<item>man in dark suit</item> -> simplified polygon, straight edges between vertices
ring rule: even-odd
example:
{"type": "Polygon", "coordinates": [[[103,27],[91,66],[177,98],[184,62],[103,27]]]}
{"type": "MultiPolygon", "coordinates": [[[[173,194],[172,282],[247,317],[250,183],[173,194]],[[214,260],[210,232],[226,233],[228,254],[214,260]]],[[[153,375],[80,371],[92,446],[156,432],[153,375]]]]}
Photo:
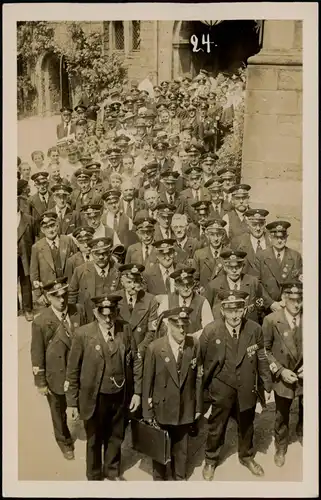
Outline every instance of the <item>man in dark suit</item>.
{"type": "Polygon", "coordinates": [[[142,188],[139,191],[139,197],[146,199],[145,198],[144,194],[147,188],[158,192],[159,193],[165,191],[165,186],[160,180],[160,173],[159,164],[154,159],[142,167],[141,171],[144,176],[144,180],[142,188]]]}
{"type": "Polygon", "coordinates": [[[224,201],[230,202],[231,200],[230,188],[236,184],[238,183],[236,169],[233,167],[225,167],[217,171],[217,175],[221,178],[222,182],[223,195],[224,201]]]}
{"type": "Polygon", "coordinates": [[[43,299],[41,292],[42,284],[65,276],[66,264],[68,258],[77,251],[76,245],[69,236],[63,235],[59,236],[58,231],[58,224],[56,212],[46,212],[41,216],[40,223],[40,229],[44,236],[32,246],[31,254],[30,273],[31,284],[35,290],[35,297],[42,303],[43,299]]]}
{"type": "Polygon", "coordinates": [[[59,140],[69,136],[73,134],[75,134],[76,128],[76,124],[71,122],[72,109],[68,107],[62,107],[60,110],[62,121],[61,123],[57,125],[56,131],[57,139],[59,140]]]}
{"type": "Polygon", "coordinates": [[[120,209],[120,201],[121,191],[114,189],[110,189],[103,194],[101,199],[104,203],[105,210],[101,218],[101,223],[113,230],[117,235],[121,244],[123,244],[127,249],[129,245],[137,242],[138,238],[136,234],[133,230],[133,224],[131,219],[124,213],[120,209]]]}
{"type": "Polygon", "coordinates": [[[212,280],[222,271],[223,263],[220,254],[223,249],[223,242],[226,236],[225,228],[226,222],[220,219],[208,219],[205,225],[205,231],[209,244],[195,252],[194,257],[193,266],[196,270],[196,274],[200,285],[204,290],[208,283],[212,280]]]}
{"type": "Polygon", "coordinates": [[[93,238],[100,238],[102,237],[111,238],[114,246],[121,244],[117,234],[113,229],[103,224],[102,222],[103,206],[100,204],[88,204],[82,206],[80,213],[83,224],[91,227],[94,231],[93,238]]]}
{"type": "Polygon", "coordinates": [[[164,203],[170,205],[175,206],[177,210],[180,203],[179,193],[181,190],[178,184],[181,179],[178,171],[172,171],[168,170],[161,174],[161,181],[165,188],[165,190],[160,193],[160,199],[161,203],[164,203]]]}
{"type": "Polygon", "coordinates": [[[120,201],[120,209],[123,213],[127,215],[128,218],[134,221],[136,216],[139,211],[145,209],[145,202],[134,195],[136,191],[132,180],[127,179],[122,182],[121,188],[121,193],[122,195],[120,201]]]}
{"type": "Polygon", "coordinates": [[[187,260],[186,263],[192,265],[195,252],[202,246],[200,241],[196,238],[189,236],[189,227],[187,217],[185,214],[179,214],[177,213],[172,216],[171,227],[172,231],[175,237],[175,248],[179,248],[185,252],[187,256],[187,260]]]}
{"type": "Polygon", "coordinates": [[[302,273],[302,258],[299,252],[287,247],[288,230],[291,225],[288,221],[274,221],[266,225],[266,228],[269,232],[271,246],[257,254],[255,262],[255,267],[257,270],[259,278],[262,284],[270,298],[270,307],[273,312],[282,308],[281,300],[281,287],[283,282],[289,280],[298,279],[302,273]]]}
{"type": "Polygon", "coordinates": [[[296,431],[298,436],[302,438],[303,430],[303,357],[302,334],[302,282],[298,281],[286,282],[282,285],[282,299],[285,307],[265,317],[263,325],[264,342],[271,372],[275,397],[275,442],[276,452],[274,458],[275,464],[279,467],[284,466],[289,440],[289,419],[291,406],[294,399],[299,397],[299,416],[296,431]]]}
{"type": "Polygon", "coordinates": [[[119,271],[113,263],[111,259],[111,253],[113,245],[111,238],[94,238],[88,243],[91,250],[91,260],[75,268],[73,275],[70,282],[69,302],[72,304],[79,304],[84,306],[86,317],[88,322],[93,321],[93,308],[92,297],[108,293],[114,292],[120,288],[120,275],[119,271]]]}
{"type": "Polygon", "coordinates": [[[163,240],[155,241],[153,245],[155,249],[156,257],[156,262],[149,262],[146,266],[146,268],[143,274],[147,287],[148,292],[154,295],[162,295],[174,292],[174,280],[169,276],[174,270],[174,263],[175,251],[174,247],[175,239],[165,239],[163,240]]]}
{"type": "Polygon", "coordinates": [[[75,328],[84,324],[84,318],[68,305],[68,290],[67,278],[59,278],[44,285],[43,289],[50,306],[38,315],[32,323],[31,358],[35,384],[40,394],[46,397],[49,404],[56,442],[67,460],[72,460],[74,456],[74,444],[67,425],[66,410],[65,386],[67,362],[75,328]]]}
{"type": "Polygon", "coordinates": [[[67,412],[71,419],[75,420],[79,418],[83,420],[87,437],[86,460],[86,475],[88,480],[119,480],[120,472],[121,447],[124,437],[127,420],[127,411],[136,412],[141,402],[142,370],[142,359],[138,351],[130,326],[118,317],[118,303],[121,297],[107,294],[99,297],[93,297],[95,318],[93,322],[79,329],[75,332],[67,367],[66,386],[67,412]]]}
{"type": "Polygon", "coordinates": [[[75,172],[75,176],[77,181],[77,188],[73,190],[70,198],[71,204],[72,209],[80,212],[83,205],[94,204],[99,204],[101,197],[91,188],[90,183],[90,179],[91,173],[85,168],[80,168],[75,172]]]}
{"type": "Polygon", "coordinates": [[[238,424],[238,450],[240,463],[246,467],[256,476],[263,476],[264,472],[262,468],[254,459],[253,439],[255,410],[257,399],[257,390],[259,378],[267,394],[271,391],[271,377],[267,358],[264,348],[264,343],[262,329],[258,324],[245,318],[247,293],[242,291],[222,291],[220,297],[222,319],[206,326],[200,338],[201,351],[204,370],[204,380],[205,398],[211,402],[211,413],[208,419],[208,434],[205,455],[205,465],[203,471],[203,478],[209,481],[213,480],[215,469],[217,467],[221,448],[224,442],[225,433],[230,416],[234,416],[238,424]]]}
{"type": "Polygon", "coordinates": [[[129,246],[126,254],[125,263],[129,264],[133,263],[147,266],[147,262],[151,260],[155,262],[156,260],[155,251],[153,246],[154,238],[154,228],[157,220],[147,216],[142,216],[140,217],[136,217],[135,221],[136,232],[138,237],[140,241],[129,246]]]}
{"type": "Polygon", "coordinates": [[[165,203],[159,203],[156,207],[156,213],[155,217],[157,222],[156,222],[154,230],[154,237],[155,241],[172,238],[173,236],[171,229],[171,223],[172,217],[175,212],[175,206],[165,203]]]}
{"type": "MultiPolygon", "coordinates": [[[[168,323],[167,335],[152,342],[147,349],[144,364],[143,393],[143,418],[151,421],[156,420],[157,424],[168,431],[171,441],[171,464],[173,480],[186,480],[188,434],[189,426],[200,417],[202,409],[202,370],[199,352],[199,345],[198,340],[186,335],[189,322],[189,316],[193,309],[186,307],[177,307],[166,312],[163,317],[168,323]]],[[[153,480],[167,480],[166,467],[153,460],[153,480]]]]}
{"type": "Polygon", "coordinates": [[[252,276],[244,273],[244,262],[246,257],[246,253],[241,251],[235,251],[228,249],[221,252],[220,256],[223,260],[223,272],[208,284],[205,291],[205,294],[212,308],[215,320],[220,318],[220,306],[221,302],[219,297],[220,291],[239,290],[248,293],[247,306],[247,312],[246,317],[258,323],[262,311],[269,299],[257,277],[252,276]]]}
{"type": "Polygon", "coordinates": [[[171,171],[173,167],[173,162],[168,156],[168,150],[169,146],[168,142],[161,140],[156,140],[153,144],[153,148],[158,166],[160,175],[164,173],[164,172],[171,171]]]}
{"type": "Polygon", "coordinates": [[[29,215],[21,211],[20,207],[21,185],[25,182],[22,180],[18,180],[17,219],[17,257],[18,277],[20,282],[23,310],[27,321],[32,321],[33,317],[32,288],[30,278],[30,269],[31,251],[36,238],[36,228],[34,219],[29,215]]]}
{"type": "Polygon", "coordinates": [[[248,226],[249,232],[235,237],[231,242],[231,248],[236,250],[243,251],[247,253],[245,260],[244,272],[254,276],[258,276],[258,271],[255,265],[256,258],[259,252],[270,246],[270,242],[265,230],[266,218],[269,213],[266,209],[248,209],[244,214],[246,222],[248,226]]]}
{"type": "Polygon", "coordinates": [[[90,248],[88,244],[93,238],[94,230],[93,228],[83,226],[79,226],[72,234],[72,236],[78,248],[78,252],[73,255],[67,259],[65,275],[67,276],[69,282],[70,282],[74,272],[75,268],[91,260],[90,248]]]}
{"type": "Polygon", "coordinates": [[[230,240],[245,233],[250,232],[245,218],[245,213],[249,208],[249,193],[251,186],[244,184],[237,184],[239,185],[232,186],[229,191],[231,194],[231,201],[233,208],[224,215],[223,218],[227,223],[226,228],[227,235],[230,240]]]}
{"type": "Polygon", "coordinates": [[[180,197],[181,202],[178,209],[178,213],[184,213],[188,216],[189,220],[197,224],[197,215],[195,211],[192,206],[192,204],[201,201],[206,200],[210,201],[210,196],[209,192],[206,188],[202,187],[202,171],[201,167],[197,166],[191,166],[185,172],[188,177],[188,180],[190,187],[186,189],[181,192],[180,197]]]}
{"type": "Polygon", "coordinates": [[[52,195],[48,192],[49,182],[48,178],[49,176],[48,172],[37,172],[30,177],[34,182],[35,186],[37,190],[37,193],[30,197],[29,201],[30,205],[31,212],[31,216],[38,221],[43,213],[51,209],[54,205],[54,201],[52,195]]]}
{"type": "Polygon", "coordinates": [[[77,227],[79,225],[80,219],[79,213],[70,209],[68,206],[68,202],[70,195],[72,192],[72,188],[66,185],[62,184],[56,184],[51,189],[53,197],[55,204],[52,210],[57,213],[58,219],[58,231],[59,235],[64,234],[64,235],[71,234],[77,227]]]}
{"type": "Polygon", "coordinates": [[[122,318],[130,324],[136,343],[139,352],[143,357],[147,346],[153,339],[157,321],[157,313],[158,303],[153,295],[148,293],[143,290],[142,273],[145,268],[143,265],[135,264],[126,264],[119,267],[121,274],[121,283],[123,290],[117,292],[122,298],[119,304],[119,313],[122,318]]]}
{"type": "Polygon", "coordinates": [[[212,176],[204,185],[208,190],[210,194],[211,199],[210,212],[210,217],[218,218],[222,218],[228,211],[232,209],[232,205],[226,200],[224,200],[223,190],[222,186],[223,182],[219,176],[212,176]]]}
{"type": "Polygon", "coordinates": [[[217,159],[218,159],[217,155],[211,152],[210,152],[203,154],[200,160],[200,164],[202,168],[203,172],[203,183],[205,183],[211,179],[215,173],[215,164],[217,159]]]}

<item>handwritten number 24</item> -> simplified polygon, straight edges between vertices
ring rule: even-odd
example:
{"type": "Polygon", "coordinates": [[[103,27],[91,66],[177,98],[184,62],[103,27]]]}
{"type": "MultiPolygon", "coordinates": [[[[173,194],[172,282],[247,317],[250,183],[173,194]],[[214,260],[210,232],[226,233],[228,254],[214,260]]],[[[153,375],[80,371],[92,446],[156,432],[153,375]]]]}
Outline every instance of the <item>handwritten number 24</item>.
{"type": "MultiPolygon", "coordinates": [[[[198,38],[195,34],[191,36],[190,41],[193,46],[193,52],[205,51],[204,50],[202,47],[198,48],[198,44],[199,42],[198,38]]],[[[210,45],[215,43],[210,41],[210,38],[209,34],[205,35],[203,33],[201,43],[202,45],[206,45],[207,49],[207,53],[210,53],[210,45]]]]}

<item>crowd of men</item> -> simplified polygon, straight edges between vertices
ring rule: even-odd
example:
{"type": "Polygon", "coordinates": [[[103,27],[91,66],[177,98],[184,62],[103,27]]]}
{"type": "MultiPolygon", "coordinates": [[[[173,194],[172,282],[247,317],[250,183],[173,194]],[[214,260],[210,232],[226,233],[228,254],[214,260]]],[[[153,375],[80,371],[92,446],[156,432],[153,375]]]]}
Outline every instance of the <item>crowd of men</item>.
{"type": "Polygon", "coordinates": [[[207,412],[208,428],[203,475],[205,480],[213,480],[230,417],[236,419],[238,426],[238,451],[240,463],[258,477],[265,473],[256,460],[253,444],[255,410],[258,400],[263,405],[275,391],[275,464],[280,467],[284,464],[289,441],[289,418],[292,401],[299,396],[298,436],[302,436],[303,417],[302,290],[302,260],[300,254],[286,245],[291,224],[287,220],[268,221],[269,207],[257,208],[251,204],[251,186],[241,182],[240,172],[232,166],[222,168],[217,154],[226,134],[233,133],[233,107],[218,102],[214,91],[207,90],[208,75],[202,71],[196,79],[182,78],[154,87],[152,94],[133,83],[131,88],[114,88],[101,109],[81,100],[74,109],[63,108],[53,145],[46,154],[41,150],[33,151],[29,160],[18,158],[18,274],[21,294],[19,306],[32,326],[31,356],[35,385],[48,400],[55,438],[66,460],[74,459],[74,441],[70,432],[70,422],[83,421],[87,437],[86,474],[88,480],[120,479],[121,447],[130,418],[142,418],[151,425],[167,430],[171,440],[171,471],[163,464],[153,461],[153,480],[186,480],[188,442],[203,415],[207,412]]]}

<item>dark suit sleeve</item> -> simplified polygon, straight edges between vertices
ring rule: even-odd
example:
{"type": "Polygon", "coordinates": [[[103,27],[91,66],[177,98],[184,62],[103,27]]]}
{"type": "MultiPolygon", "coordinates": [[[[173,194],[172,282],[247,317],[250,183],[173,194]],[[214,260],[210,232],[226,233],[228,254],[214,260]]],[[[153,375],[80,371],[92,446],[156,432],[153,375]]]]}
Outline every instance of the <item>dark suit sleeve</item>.
{"type": "Polygon", "coordinates": [[[274,331],[273,324],[269,317],[265,316],[263,323],[262,328],[264,339],[264,344],[270,370],[275,376],[279,376],[283,368],[280,362],[276,359],[272,353],[272,349],[274,341],[274,331]]]}
{"type": "Polygon", "coordinates": [[[143,341],[139,344],[138,348],[143,358],[147,347],[155,338],[155,332],[157,323],[158,315],[157,313],[158,309],[158,304],[157,299],[153,298],[150,304],[150,308],[148,318],[148,330],[143,341]]]}
{"type": "Polygon", "coordinates": [[[134,393],[141,396],[142,390],[143,366],[143,357],[139,351],[133,334],[130,325],[126,325],[128,335],[130,340],[133,362],[133,375],[134,389],[134,393]]]}
{"type": "Polygon", "coordinates": [[[143,417],[144,419],[153,418],[154,414],[153,409],[148,400],[152,398],[155,375],[155,355],[152,343],[147,348],[146,354],[144,362],[143,381],[143,392],[142,403],[143,417]]]}
{"type": "Polygon", "coordinates": [[[257,276],[259,281],[262,286],[263,291],[262,294],[264,305],[267,309],[269,309],[274,301],[266,290],[263,283],[262,282],[262,264],[263,266],[262,260],[258,257],[256,257],[254,261],[253,267],[257,273],[257,276]]]}
{"type": "Polygon", "coordinates": [[[78,407],[78,403],[80,380],[80,376],[81,368],[83,357],[84,350],[83,339],[82,335],[76,331],[72,341],[72,343],[68,359],[66,375],[65,389],[66,395],[67,407],[78,407]]]}
{"type": "Polygon", "coordinates": [[[258,326],[256,333],[256,340],[258,347],[257,353],[258,363],[258,372],[264,386],[264,389],[268,392],[270,392],[272,388],[271,372],[270,372],[268,359],[264,345],[264,338],[262,328],[258,326]]]}
{"type": "Polygon", "coordinates": [[[46,387],[47,385],[45,373],[46,365],[46,349],[44,337],[44,333],[39,322],[35,321],[32,324],[31,354],[31,359],[35,385],[38,387],[46,387]]]}

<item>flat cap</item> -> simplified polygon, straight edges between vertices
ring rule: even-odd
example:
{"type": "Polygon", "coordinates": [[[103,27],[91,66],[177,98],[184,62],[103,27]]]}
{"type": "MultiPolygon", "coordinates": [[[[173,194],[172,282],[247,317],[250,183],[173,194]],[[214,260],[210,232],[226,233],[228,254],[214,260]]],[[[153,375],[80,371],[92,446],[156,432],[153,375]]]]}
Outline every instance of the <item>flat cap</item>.
{"type": "Polygon", "coordinates": [[[51,224],[57,220],[58,216],[56,212],[51,211],[47,211],[43,213],[40,218],[40,225],[45,226],[49,224],[51,224]]]}
{"type": "Polygon", "coordinates": [[[91,215],[100,213],[102,210],[102,205],[96,204],[86,204],[81,207],[80,211],[86,214],[87,215],[91,215]]]}
{"type": "Polygon", "coordinates": [[[152,245],[159,251],[160,251],[163,253],[167,253],[173,250],[174,248],[175,240],[173,239],[163,239],[161,240],[155,241],[152,245]]]}
{"type": "Polygon", "coordinates": [[[291,225],[289,222],[280,220],[278,221],[274,221],[266,225],[267,230],[271,233],[275,233],[279,232],[282,233],[286,233],[289,227],[290,229],[291,225]]]}
{"type": "Polygon", "coordinates": [[[145,270],[145,266],[139,264],[131,263],[130,264],[126,264],[122,265],[119,267],[119,271],[124,274],[126,274],[135,277],[140,277],[142,272],[145,270]]]}
{"type": "Polygon", "coordinates": [[[111,250],[113,243],[112,238],[102,237],[101,238],[97,238],[93,239],[89,242],[89,246],[92,252],[103,252],[111,250]]]}
{"type": "Polygon", "coordinates": [[[207,200],[199,200],[201,201],[194,202],[191,206],[197,211],[209,210],[207,209],[211,206],[211,202],[207,200]]]}
{"type": "Polygon", "coordinates": [[[282,293],[286,293],[288,295],[293,297],[293,298],[299,295],[299,296],[303,294],[303,285],[301,281],[286,281],[288,282],[284,282],[281,286],[282,290],[282,293]]]}
{"type": "Polygon", "coordinates": [[[228,249],[226,250],[225,250],[220,253],[220,257],[225,261],[227,262],[234,263],[243,262],[247,254],[246,252],[228,249]]]}
{"type": "Polygon", "coordinates": [[[226,221],[220,219],[214,218],[208,218],[203,224],[203,225],[208,231],[213,230],[217,230],[221,231],[222,230],[226,230],[223,228],[227,225],[226,221]]]}
{"type": "Polygon", "coordinates": [[[194,177],[192,176],[200,177],[202,174],[202,168],[198,166],[190,166],[190,167],[186,169],[185,174],[186,172],[186,175],[190,176],[194,177]]]}
{"type": "Polygon", "coordinates": [[[170,277],[176,280],[180,280],[183,281],[187,280],[189,281],[194,278],[195,268],[183,266],[181,266],[181,267],[170,274],[170,277]]]}
{"type": "Polygon", "coordinates": [[[249,191],[251,190],[251,186],[247,184],[238,184],[233,186],[229,189],[229,193],[230,193],[235,197],[248,195],[249,191]]]}
{"type": "Polygon", "coordinates": [[[268,211],[264,209],[248,209],[244,214],[244,215],[248,220],[255,221],[265,221],[265,218],[269,215],[269,211],[268,211]]]}
{"type": "Polygon", "coordinates": [[[84,168],[79,168],[74,174],[78,181],[79,180],[85,180],[90,178],[91,174],[89,171],[84,168]]]}
{"type": "Polygon", "coordinates": [[[184,320],[189,320],[190,316],[190,315],[193,311],[193,309],[189,307],[182,306],[182,307],[173,308],[168,310],[163,313],[163,318],[169,319],[173,321],[184,320]]]}
{"type": "Polygon", "coordinates": [[[105,294],[103,295],[90,298],[97,308],[115,308],[118,306],[118,302],[122,299],[122,296],[114,294],[105,294]]]}
{"type": "Polygon", "coordinates": [[[205,182],[204,187],[209,188],[211,189],[209,190],[215,190],[219,191],[222,189],[223,179],[218,176],[214,176],[209,179],[209,180],[205,182]]]}
{"type": "Polygon", "coordinates": [[[230,308],[234,308],[238,306],[239,305],[244,305],[248,297],[248,293],[243,291],[231,290],[223,290],[218,293],[221,304],[224,307],[230,308]]]}
{"type": "Polygon", "coordinates": [[[62,194],[67,195],[71,194],[73,190],[72,189],[71,187],[65,184],[55,184],[51,189],[52,193],[57,194],[62,194]]]}
{"type": "Polygon", "coordinates": [[[166,171],[161,174],[161,179],[165,181],[165,182],[174,183],[176,182],[180,175],[179,172],[175,171],[166,171]]]}
{"type": "Polygon", "coordinates": [[[161,213],[164,214],[172,215],[176,210],[176,207],[173,205],[165,203],[160,203],[156,205],[155,210],[156,210],[161,213]]]}
{"type": "Polygon", "coordinates": [[[117,199],[117,200],[121,197],[121,193],[119,190],[115,189],[109,189],[111,190],[107,190],[101,197],[102,200],[105,201],[111,201],[109,200],[117,199]]]}
{"type": "Polygon", "coordinates": [[[80,226],[82,227],[77,227],[73,232],[72,234],[74,238],[75,238],[78,240],[86,240],[91,239],[94,234],[95,230],[93,228],[86,226],[80,226]]]}
{"type": "Polygon", "coordinates": [[[32,180],[37,183],[41,183],[48,180],[49,174],[50,173],[43,171],[42,171],[34,173],[31,177],[31,181],[32,180]]]}
{"type": "Polygon", "coordinates": [[[150,229],[154,229],[154,224],[155,226],[156,221],[154,218],[148,217],[139,217],[134,220],[135,225],[137,229],[143,229],[147,230],[150,229]]]}
{"type": "Polygon", "coordinates": [[[68,278],[66,277],[61,277],[47,283],[43,285],[43,290],[45,290],[47,294],[56,295],[60,295],[62,291],[64,293],[67,291],[68,287],[68,278]]]}

